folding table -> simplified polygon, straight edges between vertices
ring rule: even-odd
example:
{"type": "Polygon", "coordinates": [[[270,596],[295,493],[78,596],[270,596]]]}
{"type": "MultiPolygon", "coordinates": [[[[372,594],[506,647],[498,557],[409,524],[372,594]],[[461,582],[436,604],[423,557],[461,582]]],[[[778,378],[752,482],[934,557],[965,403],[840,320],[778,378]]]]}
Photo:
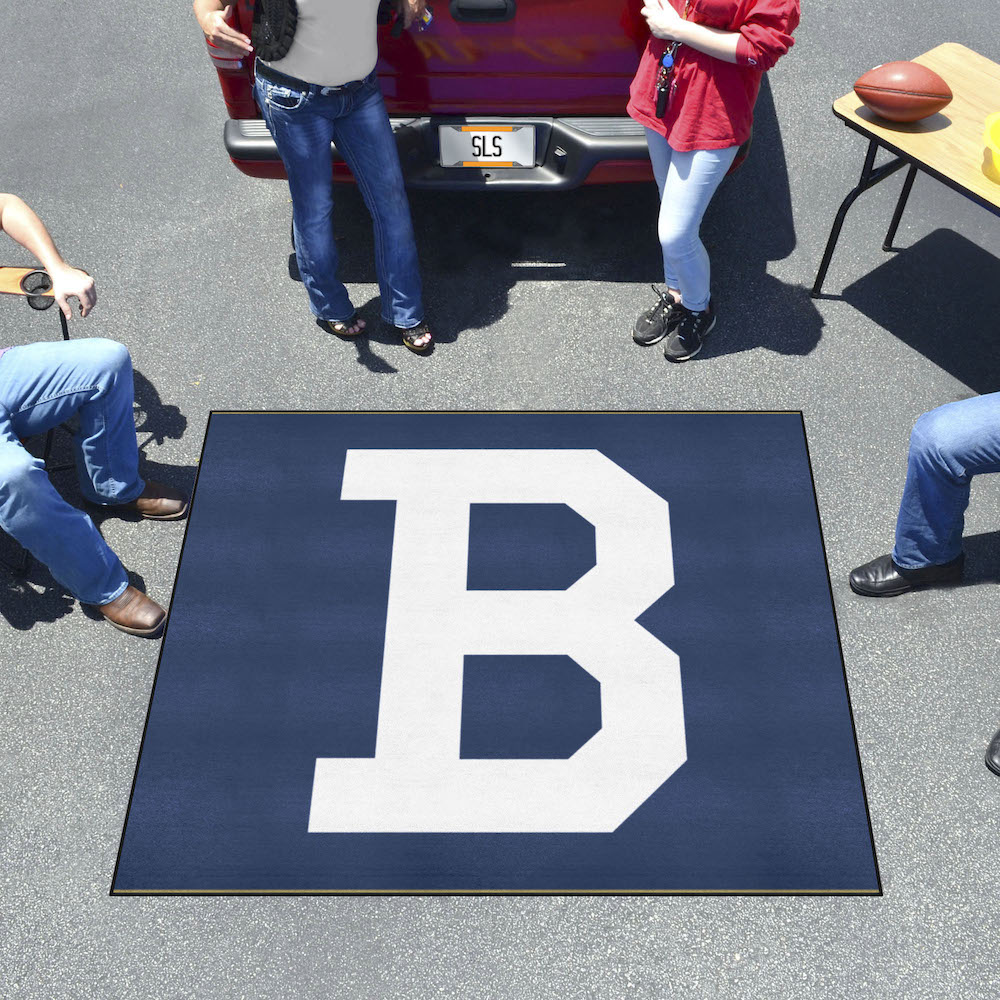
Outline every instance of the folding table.
{"type": "Polygon", "coordinates": [[[912,60],[932,69],[947,82],[953,93],[953,101],[940,112],[915,123],[895,123],[880,118],[864,106],[853,90],[833,103],[833,113],[848,126],[870,140],[859,183],[845,197],[836,216],[811,293],[812,297],[819,297],[847,211],[859,195],[906,165],[908,169],[882,249],[889,252],[918,170],[927,173],[995,215],[1000,215],[1000,185],[984,172],[986,146],[983,139],[986,117],[1000,110],[1000,65],[957,43],[944,43],[912,60]],[[875,167],[875,158],[880,147],[895,155],[893,159],[875,167]]]}

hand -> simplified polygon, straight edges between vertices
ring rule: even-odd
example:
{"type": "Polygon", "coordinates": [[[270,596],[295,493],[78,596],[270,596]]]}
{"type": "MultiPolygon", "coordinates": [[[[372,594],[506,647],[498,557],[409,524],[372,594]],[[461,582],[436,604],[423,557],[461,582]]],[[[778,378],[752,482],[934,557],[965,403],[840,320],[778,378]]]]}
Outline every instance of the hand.
{"type": "Polygon", "coordinates": [[[680,41],[686,22],[670,4],[668,0],[647,0],[641,11],[642,16],[646,19],[650,32],[654,37],[670,41],[680,41]]]}
{"type": "Polygon", "coordinates": [[[414,22],[423,16],[427,5],[426,0],[396,0],[398,13],[403,19],[403,25],[404,29],[409,29],[414,22]]]}
{"type": "Polygon", "coordinates": [[[65,265],[49,270],[53,283],[53,296],[67,319],[72,318],[72,310],[68,300],[74,297],[79,301],[81,317],[86,317],[96,304],[97,299],[94,280],[85,271],[65,265]]]}
{"type": "Polygon", "coordinates": [[[199,18],[199,23],[208,41],[223,53],[241,58],[249,54],[252,48],[250,39],[226,22],[233,8],[230,4],[222,10],[211,11],[199,18]]]}

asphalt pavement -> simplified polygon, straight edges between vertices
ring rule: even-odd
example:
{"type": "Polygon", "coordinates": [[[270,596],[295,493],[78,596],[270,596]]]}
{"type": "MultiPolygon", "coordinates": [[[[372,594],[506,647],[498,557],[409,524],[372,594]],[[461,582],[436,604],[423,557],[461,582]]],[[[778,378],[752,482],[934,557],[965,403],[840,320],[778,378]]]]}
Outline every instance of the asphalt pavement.
{"type": "MultiPolygon", "coordinates": [[[[808,294],[837,205],[859,176],[866,143],[832,116],[830,105],[867,68],[954,40],[1000,62],[994,8],[979,1],[819,0],[806,4],[794,51],[779,64],[762,94],[751,160],[720,189],[702,228],[713,262],[719,324],[701,357],[682,366],[633,345],[628,332],[659,274],[652,187],[591,188],[555,195],[414,193],[411,199],[438,349],[419,358],[382,331],[355,345],[324,334],[309,317],[302,285],[290,279],[287,186],[239,175],[222,150],[223,101],[188,4],[59,3],[39,9],[0,0],[0,189],[20,194],[42,215],[67,259],[97,276],[99,306],[73,333],[114,338],[130,347],[137,372],[140,440],[149,476],[191,486],[210,409],[802,409],[805,420],[883,886],[882,898],[111,898],[108,894],[160,643],[132,639],[95,620],[37,567],[25,584],[0,573],[0,996],[46,1000],[75,997],[748,997],[978,997],[994,995],[1000,971],[991,927],[1000,914],[1000,782],[981,762],[986,743],[999,724],[1000,476],[977,480],[966,524],[968,585],[875,602],[851,594],[846,573],[891,546],[910,426],[925,409],[1000,387],[1000,227],[996,218],[925,176],[918,178],[892,254],[880,249],[902,176],[865,193],[850,214],[821,301],[808,294]]],[[[185,525],[104,519],[101,531],[154,598],[168,603],[185,525]]],[[[370,229],[356,192],[345,189],[336,208],[345,276],[360,307],[376,298],[370,229]]],[[[58,336],[54,315],[0,303],[0,344],[58,336]]],[[[0,251],[4,263],[31,263],[10,241],[0,251]]]]}

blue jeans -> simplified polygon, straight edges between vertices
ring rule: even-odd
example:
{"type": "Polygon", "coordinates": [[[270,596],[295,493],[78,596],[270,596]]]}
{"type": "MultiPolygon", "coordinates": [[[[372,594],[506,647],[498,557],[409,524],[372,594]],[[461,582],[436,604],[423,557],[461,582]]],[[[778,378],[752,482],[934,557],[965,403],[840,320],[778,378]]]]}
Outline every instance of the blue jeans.
{"type": "Polygon", "coordinates": [[[81,602],[104,605],[119,596],[127,587],[126,571],[99,533],[89,515],[63,501],[48,479],[43,463],[24,448],[20,439],[45,432],[75,416],[80,423],[73,442],[81,490],[87,499],[98,504],[122,504],[138,497],[145,485],[138,472],[138,456],[133,415],[133,384],[131,360],[125,347],[112,341],[98,338],[35,344],[11,348],[0,356],[0,527],[48,567],[53,577],[81,602]]]}
{"type": "Polygon", "coordinates": [[[943,405],[919,417],[911,434],[907,476],[897,522],[896,539],[892,557],[900,568],[913,569],[950,562],[961,554],[964,513],[969,503],[971,479],[978,474],[1000,471],[1000,391],[943,405]]]}
{"type": "Polygon", "coordinates": [[[708,254],[699,236],[700,225],[712,197],[735,159],[739,145],[717,150],[700,150],[681,152],[672,149],[664,136],[647,127],[646,132],[651,161],[661,200],[658,222],[658,235],[662,249],[664,265],[664,279],[668,288],[679,291],[683,305],[695,312],[707,309],[710,299],[710,264],[708,254]]]}
{"type": "Polygon", "coordinates": [[[313,313],[321,320],[345,321],[355,312],[345,285],[337,278],[338,258],[332,223],[333,194],[331,141],[335,144],[356,180],[373,221],[376,268],[382,303],[382,319],[407,330],[419,325],[424,317],[420,276],[414,233],[395,141],[374,70],[360,85],[337,90],[307,84],[300,88],[275,84],[257,75],[254,93],[286,169],[291,196],[297,260],[313,313]]]}

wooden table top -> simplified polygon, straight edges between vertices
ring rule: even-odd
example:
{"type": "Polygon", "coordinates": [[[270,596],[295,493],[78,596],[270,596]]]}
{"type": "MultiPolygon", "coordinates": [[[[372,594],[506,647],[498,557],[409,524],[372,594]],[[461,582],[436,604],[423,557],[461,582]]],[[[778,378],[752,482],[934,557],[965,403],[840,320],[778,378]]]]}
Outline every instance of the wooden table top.
{"type": "MultiPolygon", "coordinates": [[[[40,268],[20,267],[0,266],[0,294],[11,294],[24,295],[28,294],[21,289],[20,284],[25,275],[41,270],[40,268]]],[[[51,289],[46,292],[30,293],[34,295],[53,296],[51,289]]]]}
{"type": "Polygon", "coordinates": [[[979,199],[1000,210],[1000,184],[987,177],[983,170],[986,147],[983,137],[986,117],[1000,111],[1000,65],[957,43],[945,43],[912,59],[934,71],[947,82],[954,95],[952,102],[940,112],[921,121],[912,123],[895,123],[879,118],[866,108],[853,91],[835,101],[833,105],[834,113],[855,129],[876,139],[933,172],[949,179],[979,199]]]}

